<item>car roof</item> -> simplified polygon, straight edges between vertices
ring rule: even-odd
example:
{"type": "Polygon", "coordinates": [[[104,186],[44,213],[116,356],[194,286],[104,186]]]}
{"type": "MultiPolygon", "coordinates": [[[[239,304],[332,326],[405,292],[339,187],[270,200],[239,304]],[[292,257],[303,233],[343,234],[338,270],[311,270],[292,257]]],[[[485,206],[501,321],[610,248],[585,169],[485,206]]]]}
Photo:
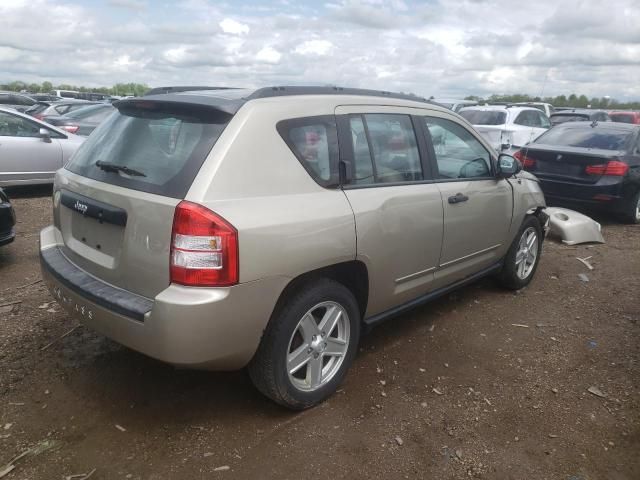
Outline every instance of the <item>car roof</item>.
{"type": "Polygon", "coordinates": [[[606,113],[606,111],[601,109],[595,109],[577,108],[573,108],[575,109],[570,109],[558,111],[557,111],[551,115],[571,115],[575,113],[576,114],[585,114],[589,115],[593,113],[606,113]]]}
{"type": "Polygon", "coordinates": [[[476,105],[474,106],[464,107],[461,111],[477,110],[478,111],[499,111],[510,112],[533,111],[540,112],[540,110],[533,107],[520,106],[500,105],[476,105]]]}
{"type": "Polygon", "coordinates": [[[634,124],[622,123],[606,121],[607,122],[579,121],[574,122],[567,122],[561,123],[553,127],[555,129],[559,128],[568,129],[578,129],[595,128],[611,130],[629,131],[640,130],[640,125],[634,124]]]}
{"type": "MultiPolygon", "coordinates": [[[[159,101],[173,103],[188,103],[209,106],[230,114],[235,114],[241,106],[250,101],[267,98],[316,95],[384,98],[414,102],[445,109],[433,102],[422,97],[409,94],[396,93],[385,91],[338,87],[334,86],[275,86],[255,89],[250,89],[210,87],[193,87],[201,90],[181,90],[164,94],[153,94],[120,100],[112,104],[118,108],[129,105],[134,105],[138,102],[153,101],[159,101]]],[[[184,89],[190,87],[173,87],[177,89],[184,89]]]]}

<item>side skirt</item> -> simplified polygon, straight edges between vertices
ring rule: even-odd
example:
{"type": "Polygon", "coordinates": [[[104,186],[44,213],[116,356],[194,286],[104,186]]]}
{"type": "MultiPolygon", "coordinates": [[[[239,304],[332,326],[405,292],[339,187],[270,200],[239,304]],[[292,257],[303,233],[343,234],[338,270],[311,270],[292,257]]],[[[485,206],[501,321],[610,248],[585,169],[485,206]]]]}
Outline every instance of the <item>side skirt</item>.
{"type": "Polygon", "coordinates": [[[430,302],[435,299],[476,281],[500,270],[503,265],[503,260],[500,261],[474,274],[457,281],[449,285],[435,290],[417,298],[388,310],[367,318],[363,320],[365,332],[369,332],[375,326],[391,318],[399,315],[430,302]]]}

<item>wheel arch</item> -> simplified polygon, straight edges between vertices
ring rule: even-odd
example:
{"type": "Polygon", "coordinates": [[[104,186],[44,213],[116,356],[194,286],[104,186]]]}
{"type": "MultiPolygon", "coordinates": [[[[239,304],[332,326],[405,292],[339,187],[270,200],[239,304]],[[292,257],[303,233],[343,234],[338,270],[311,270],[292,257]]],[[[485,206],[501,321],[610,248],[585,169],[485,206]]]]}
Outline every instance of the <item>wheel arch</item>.
{"type": "Polygon", "coordinates": [[[369,281],[368,270],[365,264],[358,260],[353,260],[323,267],[303,273],[291,280],[285,287],[281,293],[273,310],[272,317],[280,310],[289,296],[312,283],[316,280],[322,278],[328,278],[341,284],[351,291],[357,302],[360,311],[361,321],[364,316],[367,308],[369,291],[369,281]]]}

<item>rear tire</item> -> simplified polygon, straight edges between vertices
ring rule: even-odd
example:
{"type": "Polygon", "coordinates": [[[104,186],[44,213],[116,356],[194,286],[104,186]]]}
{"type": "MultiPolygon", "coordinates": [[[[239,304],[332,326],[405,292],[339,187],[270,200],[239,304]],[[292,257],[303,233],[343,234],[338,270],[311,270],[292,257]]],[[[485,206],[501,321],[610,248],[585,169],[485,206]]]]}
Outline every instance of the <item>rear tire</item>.
{"type": "Polygon", "coordinates": [[[622,213],[621,218],[625,223],[636,224],[640,224],[640,190],[638,190],[628,201],[625,205],[622,213]]]}
{"type": "Polygon", "coordinates": [[[498,280],[503,287],[513,290],[521,289],[530,283],[538,266],[542,251],[542,243],[543,239],[542,230],[539,220],[536,217],[529,215],[525,219],[506,255],[504,259],[504,264],[498,276],[498,280]]]}
{"type": "Polygon", "coordinates": [[[253,383],[260,392],[277,403],[291,409],[300,410],[316,405],[334,393],[344,378],[356,354],[359,340],[361,320],[357,302],[352,293],[344,285],[329,279],[319,279],[294,292],[273,315],[264,334],[257,352],[249,365],[248,370],[253,383]]]}

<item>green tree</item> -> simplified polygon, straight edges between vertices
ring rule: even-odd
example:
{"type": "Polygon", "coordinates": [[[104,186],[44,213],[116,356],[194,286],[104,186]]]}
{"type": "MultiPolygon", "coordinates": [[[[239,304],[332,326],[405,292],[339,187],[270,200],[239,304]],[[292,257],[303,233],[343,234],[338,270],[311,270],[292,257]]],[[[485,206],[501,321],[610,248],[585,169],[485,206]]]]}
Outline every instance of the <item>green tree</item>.
{"type": "Polygon", "coordinates": [[[51,82],[47,81],[43,81],[45,82],[42,82],[41,91],[45,93],[48,93],[52,91],[53,90],[53,86],[51,82]]]}

